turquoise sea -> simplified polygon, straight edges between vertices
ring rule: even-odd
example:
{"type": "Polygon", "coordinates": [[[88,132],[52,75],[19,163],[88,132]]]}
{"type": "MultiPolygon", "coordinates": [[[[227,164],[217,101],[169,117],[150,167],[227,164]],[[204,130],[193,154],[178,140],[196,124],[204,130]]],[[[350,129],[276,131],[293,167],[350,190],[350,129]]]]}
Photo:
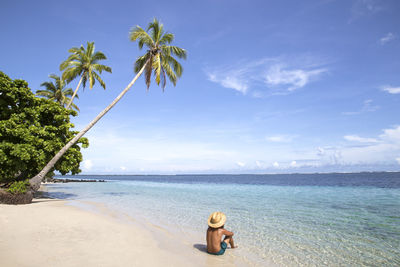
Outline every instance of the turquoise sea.
{"type": "Polygon", "coordinates": [[[212,211],[223,211],[227,216],[226,228],[235,232],[235,240],[239,247],[234,254],[251,265],[270,266],[400,266],[400,173],[353,173],[351,174],[295,174],[263,175],[155,175],[143,176],[137,175],[115,176],[111,175],[71,176],[67,178],[90,179],[105,179],[107,183],[72,183],[48,185],[50,195],[57,198],[104,203],[107,207],[127,214],[137,219],[146,221],[187,237],[194,244],[204,244],[203,236],[207,227],[206,220],[212,211]]]}

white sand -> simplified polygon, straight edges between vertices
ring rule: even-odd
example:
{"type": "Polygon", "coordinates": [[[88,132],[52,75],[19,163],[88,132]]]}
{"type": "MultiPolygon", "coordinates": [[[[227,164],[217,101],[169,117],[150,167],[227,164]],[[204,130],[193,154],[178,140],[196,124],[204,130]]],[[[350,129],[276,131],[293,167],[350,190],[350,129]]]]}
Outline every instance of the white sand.
{"type": "Polygon", "coordinates": [[[0,205],[0,266],[12,267],[17,266],[39,266],[43,267],[50,266],[83,266],[87,267],[94,266],[227,266],[241,265],[230,255],[216,256],[209,255],[190,244],[180,243],[178,237],[169,235],[157,229],[150,230],[131,220],[122,220],[113,215],[88,211],[69,205],[67,201],[59,200],[41,199],[27,205],[0,205]]]}

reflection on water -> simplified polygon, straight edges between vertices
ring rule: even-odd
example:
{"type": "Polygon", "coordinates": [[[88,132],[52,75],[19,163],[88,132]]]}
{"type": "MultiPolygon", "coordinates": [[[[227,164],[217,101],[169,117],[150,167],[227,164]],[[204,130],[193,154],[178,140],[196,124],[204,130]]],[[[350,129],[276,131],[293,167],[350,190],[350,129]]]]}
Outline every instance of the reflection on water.
{"type": "MultiPolygon", "coordinates": [[[[318,184],[320,176],[309,179],[293,175],[289,185],[275,185],[289,180],[290,176],[281,176],[283,181],[278,182],[269,177],[269,182],[273,184],[260,183],[260,176],[241,176],[247,183],[232,183],[238,176],[228,178],[226,183],[195,183],[199,178],[186,177],[186,183],[182,177],[167,176],[151,178],[158,181],[143,181],[149,177],[131,180],[123,179],[106,183],[70,184],[66,187],[54,185],[49,188],[51,194],[60,194],[67,198],[104,202],[110,207],[130,214],[134,217],[141,217],[155,224],[183,233],[188,237],[191,232],[203,239],[207,217],[213,211],[224,211],[228,218],[226,227],[235,232],[236,241],[241,249],[234,254],[261,265],[271,262],[285,266],[358,265],[400,266],[400,252],[398,244],[400,237],[400,190],[395,176],[379,176],[362,178],[352,175],[349,182],[343,182],[343,175],[333,175],[328,183],[324,180],[318,184]],[[170,177],[173,182],[167,182],[170,177]]],[[[201,244],[206,240],[198,240],[194,248],[201,249],[201,244]]],[[[208,175],[207,179],[212,180],[208,175]]]]}

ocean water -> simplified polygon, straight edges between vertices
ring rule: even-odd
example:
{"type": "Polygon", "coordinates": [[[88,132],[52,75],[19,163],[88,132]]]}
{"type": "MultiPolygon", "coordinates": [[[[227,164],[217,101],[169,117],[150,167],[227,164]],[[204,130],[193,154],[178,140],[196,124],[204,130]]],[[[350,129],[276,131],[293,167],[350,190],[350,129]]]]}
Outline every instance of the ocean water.
{"type": "Polygon", "coordinates": [[[227,216],[226,228],[233,231],[235,240],[239,247],[233,254],[251,265],[267,266],[271,265],[280,266],[400,266],[400,173],[354,173],[352,174],[299,174],[277,175],[205,175],[149,176],[76,176],[72,178],[97,179],[106,179],[107,183],[73,183],[48,185],[49,191],[52,196],[65,199],[94,201],[104,203],[112,209],[126,213],[138,219],[147,221],[187,237],[191,243],[205,244],[203,239],[209,214],[214,211],[223,211],[227,216]]]}

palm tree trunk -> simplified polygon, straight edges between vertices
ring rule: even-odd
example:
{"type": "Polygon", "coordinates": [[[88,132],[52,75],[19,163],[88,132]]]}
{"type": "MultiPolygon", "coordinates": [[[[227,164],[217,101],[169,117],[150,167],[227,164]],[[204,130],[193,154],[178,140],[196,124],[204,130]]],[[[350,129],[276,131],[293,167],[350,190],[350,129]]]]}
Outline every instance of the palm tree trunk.
{"type": "Polygon", "coordinates": [[[123,91],[115,98],[113,102],[97,115],[97,117],[91,122],[81,131],[70,141],[57,153],[39,173],[34,177],[29,180],[32,190],[37,191],[39,188],[42,180],[49,171],[53,168],[56,163],[70,147],[76,143],[79,139],[95,125],[110,109],[115,106],[118,101],[124,96],[140,76],[148,63],[148,60],[146,63],[133,79],[123,91]]]}
{"type": "Polygon", "coordinates": [[[78,84],[71,98],[69,103],[68,104],[66,108],[68,110],[73,101],[73,100],[76,95],[79,88],[81,84],[83,79],[83,75],[82,75],[78,84]]]}

